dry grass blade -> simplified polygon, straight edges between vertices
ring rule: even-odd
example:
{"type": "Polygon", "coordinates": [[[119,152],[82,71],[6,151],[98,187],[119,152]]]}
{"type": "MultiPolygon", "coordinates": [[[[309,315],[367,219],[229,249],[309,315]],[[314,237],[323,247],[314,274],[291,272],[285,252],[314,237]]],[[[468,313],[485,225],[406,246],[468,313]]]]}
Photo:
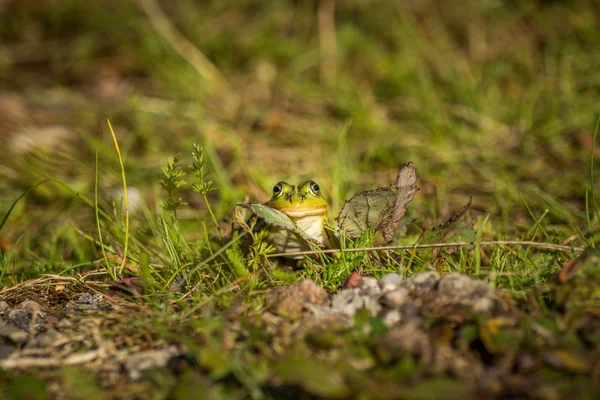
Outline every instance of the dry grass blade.
{"type": "Polygon", "coordinates": [[[155,31],[169,43],[175,50],[182,57],[194,68],[201,78],[205,80],[212,85],[218,86],[221,89],[230,90],[228,82],[215,65],[192,43],[181,34],[173,25],[164,13],[157,2],[153,0],[134,0],[139,9],[146,13],[151,24],[155,31]]]}

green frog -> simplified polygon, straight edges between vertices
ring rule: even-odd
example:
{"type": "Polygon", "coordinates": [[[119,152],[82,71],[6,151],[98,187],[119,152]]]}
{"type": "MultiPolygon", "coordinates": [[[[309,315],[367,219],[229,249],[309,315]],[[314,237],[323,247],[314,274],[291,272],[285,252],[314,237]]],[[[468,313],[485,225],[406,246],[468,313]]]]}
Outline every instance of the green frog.
{"type": "MultiPolygon", "coordinates": [[[[330,247],[330,240],[327,229],[330,225],[328,217],[328,203],[322,195],[318,184],[311,179],[296,186],[283,181],[276,184],[273,188],[272,198],[265,204],[282,212],[295,222],[298,227],[318,243],[326,247],[330,247]]],[[[294,233],[287,230],[272,227],[268,239],[280,253],[310,250],[304,241],[294,233]]]]}

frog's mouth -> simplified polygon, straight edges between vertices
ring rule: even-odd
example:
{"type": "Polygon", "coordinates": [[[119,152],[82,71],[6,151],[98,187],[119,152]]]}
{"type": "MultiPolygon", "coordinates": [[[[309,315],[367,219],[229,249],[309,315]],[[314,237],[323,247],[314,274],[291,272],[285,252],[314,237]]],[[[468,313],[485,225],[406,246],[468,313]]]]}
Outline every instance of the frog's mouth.
{"type": "Polygon", "coordinates": [[[315,216],[322,215],[326,214],[327,210],[327,204],[322,206],[313,207],[307,208],[281,208],[278,210],[282,212],[292,219],[299,218],[310,216],[315,216]]]}

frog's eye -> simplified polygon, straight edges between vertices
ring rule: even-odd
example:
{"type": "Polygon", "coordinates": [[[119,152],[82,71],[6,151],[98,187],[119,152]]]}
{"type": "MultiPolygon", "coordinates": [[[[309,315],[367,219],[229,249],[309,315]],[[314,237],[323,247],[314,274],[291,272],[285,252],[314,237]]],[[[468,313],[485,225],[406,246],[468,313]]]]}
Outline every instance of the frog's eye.
{"type": "Polygon", "coordinates": [[[277,183],[273,188],[273,196],[277,197],[281,195],[283,191],[282,188],[283,186],[281,182],[279,183],[277,183]]]}
{"type": "Polygon", "coordinates": [[[318,196],[320,188],[318,184],[314,182],[311,182],[309,187],[310,191],[313,195],[318,196]]]}

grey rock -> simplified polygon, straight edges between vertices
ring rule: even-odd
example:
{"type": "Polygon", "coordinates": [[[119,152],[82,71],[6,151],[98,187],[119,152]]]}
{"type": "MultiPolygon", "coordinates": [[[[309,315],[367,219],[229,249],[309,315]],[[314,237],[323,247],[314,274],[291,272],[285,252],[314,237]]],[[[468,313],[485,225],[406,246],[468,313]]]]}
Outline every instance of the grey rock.
{"type": "Polygon", "coordinates": [[[34,340],[35,345],[44,348],[50,347],[60,342],[68,342],[65,335],[54,329],[50,329],[48,332],[41,334],[37,335],[34,340]]]}
{"type": "Polygon", "coordinates": [[[95,293],[88,292],[81,294],[77,300],[76,301],[77,304],[86,305],[95,305],[101,302],[102,300],[102,295],[98,293],[95,293]]]}
{"type": "Polygon", "coordinates": [[[68,302],[65,307],[65,311],[87,311],[108,310],[113,309],[113,306],[109,303],[103,300],[102,294],[93,292],[87,292],[80,295],[76,300],[68,302]]]}
{"type": "Polygon", "coordinates": [[[361,283],[360,289],[360,293],[363,295],[370,296],[375,296],[380,294],[381,290],[376,279],[369,277],[363,277],[361,283]]]}
{"type": "Polygon", "coordinates": [[[180,354],[179,350],[174,346],[162,349],[147,350],[130,355],[125,362],[125,368],[127,371],[129,376],[132,380],[136,380],[140,379],[143,371],[150,368],[157,368],[166,366],[168,362],[171,358],[180,354]]]}
{"type": "Polygon", "coordinates": [[[73,327],[73,322],[66,318],[61,318],[54,326],[55,328],[59,330],[67,329],[73,327]]]}
{"type": "Polygon", "coordinates": [[[452,273],[442,278],[438,286],[438,294],[441,296],[445,296],[460,299],[466,299],[475,300],[480,299],[488,295],[491,289],[485,282],[473,279],[463,274],[457,273],[452,273]]]}
{"type": "Polygon", "coordinates": [[[14,310],[22,310],[32,312],[32,313],[36,311],[41,312],[43,310],[42,306],[38,303],[32,300],[25,300],[13,307],[14,310]]]}
{"type": "Polygon", "coordinates": [[[15,347],[3,344],[0,343],[0,360],[4,359],[8,357],[13,353],[17,350],[16,349],[15,347]]]}
{"type": "Polygon", "coordinates": [[[19,345],[26,343],[29,337],[28,332],[21,329],[13,325],[8,323],[0,322],[0,337],[3,337],[9,340],[13,343],[19,345]]]}
{"type": "Polygon", "coordinates": [[[0,301],[0,313],[4,313],[6,311],[10,308],[8,303],[5,301],[0,301]]]}
{"type": "Polygon", "coordinates": [[[384,312],[381,316],[383,322],[386,326],[391,327],[395,325],[402,320],[402,316],[399,310],[393,309],[392,310],[388,310],[384,312]]]}
{"type": "Polygon", "coordinates": [[[332,299],[331,307],[333,312],[337,312],[349,317],[353,316],[361,309],[366,308],[371,315],[376,315],[381,310],[381,306],[379,303],[379,295],[370,296],[362,294],[363,289],[345,289],[334,295],[332,299]]]}
{"type": "Polygon", "coordinates": [[[419,317],[420,313],[419,308],[418,306],[411,302],[407,302],[407,303],[402,304],[399,309],[402,319],[403,322],[411,321],[419,317]]]}
{"type": "MultiPolygon", "coordinates": [[[[14,309],[8,312],[8,320],[17,327],[29,332],[31,324],[33,320],[33,312],[28,311],[24,310],[16,310],[14,309]]],[[[37,318],[38,321],[42,318],[37,318]]]]}
{"type": "Polygon", "coordinates": [[[409,290],[405,288],[399,288],[387,292],[382,295],[380,300],[383,305],[390,308],[395,309],[399,308],[403,304],[411,300],[409,290]]]}
{"type": "Polygon", "coordinates": [[[488,297],[487,297],[476,300],[473,304],[472,307],[472,311],[478,313],[483,313],[485,314],[493,312],[494,309],[496,304],[494,300],[488,297]]]}
{"type": "Polygon", "coordinates": [[[372,316],[376,316],[381,311],[382,307],[379,301],[379,297],[363,297],[363,308],[366,308],[370,315],[372,316]]]}
{"type": "Polygon", "coordinates": [[[383,276],[378,282],[379,286],[383,292],[391,291],[397,288],[401,284],[403,280],[400,274],[394,273],[390,273],[383,276]]]}
{"type": "Polygon", "coordinates": [[[357,311],[363,307],[363,301],[358,289],[346,289],[339,292],[332,297],[331,307],[334,312],[338,312],[348,316],[352,316],[356,314],[357,311]]]}
{"type": "Polygon", "coordinates": [[[320,305],[311,303],[307,303],[305,306],[306,310],[317,319],[327,319],[336,315],[330,307],[320,305]]]}
{"type": "Polygon", "coordinates": [[[432,271],[428,272],[423,272],[412,276],[402,282],[400,286],[408,289],[418,295],[434,290],[440,281],[440,277],[439,273],[432,271]]]}

